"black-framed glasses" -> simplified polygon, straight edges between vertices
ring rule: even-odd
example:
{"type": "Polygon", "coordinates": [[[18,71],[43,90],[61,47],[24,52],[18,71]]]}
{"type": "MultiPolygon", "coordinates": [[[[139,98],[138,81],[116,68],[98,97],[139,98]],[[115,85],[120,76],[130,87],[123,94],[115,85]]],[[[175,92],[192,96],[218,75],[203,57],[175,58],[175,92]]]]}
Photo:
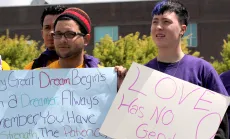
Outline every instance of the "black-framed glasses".
{"type": "Polygon", "coordinates": [[[53,32],[52,35],[54,39],[61,39],[63,35],[66,39],[71,39],[75,37],[76,36],[85,36],[85,34],[77,32],[69,31],[63,33],[61,32],[53,32]]]}

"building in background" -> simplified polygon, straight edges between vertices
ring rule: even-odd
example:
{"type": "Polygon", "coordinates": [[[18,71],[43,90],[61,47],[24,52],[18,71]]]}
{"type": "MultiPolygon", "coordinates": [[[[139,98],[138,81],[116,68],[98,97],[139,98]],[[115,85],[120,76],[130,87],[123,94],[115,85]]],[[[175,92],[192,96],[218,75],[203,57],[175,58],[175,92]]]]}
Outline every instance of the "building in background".
{"type": "MultiPolygon", "coordinates": [[[[51,5],[58,4],[75,4],[92,3],[106,3],[110,2],[108,3],[115,2],[127,2],[131,1],[132,2],[137,1],[141,1],[141,0],[0,0],[0,7],[10,7],[25,6],[29,6],[34,5],[39,6],[37,5],[53,4],[51,5]]],[[[158,0],[148,0],[151,1],[160,1],[158,0]]],[[[147,0],[143,0],[142,1],[146,1],[147,0]]]]}
{"type": "MultiPolygon", "coordinates": [[[[40,32],[41,28],[40,23],[40,17],[44,7],[48,4],[57,4],[61,2],[69,2],[64,6],[71,7],[78,7],[83,9],[90,15],[92,22],[92,39],[90,44],[86,47],[87,53],[92,53],[95,43],[99,41],[105,34],[109,34],[115,42],[120,36],[124,36],[130,33],[134,33],[138,30],[143,35],[150,35],[151,17],[151,11],[157,1],[143,0],[140,1],[136,0],[98,0],[96,3],[95,0],[27,0],[22,0],[27,2],[29,4],[23,4],[26,6],[6,6],[0,5],[0,33],[3,35],[8,28],[11,35],[17,34],[20,35],[30,35],[32,39],[42,41],[40,32]],[[74,1],[74,5],[70,3],[74,1]]],[[[188,41],[190,49],[199,51],[203,57],[208,61],[212,55],[217,59],[221,59],[220,52],[222,48],[223,40],[227,38],[227,34],[230,34],[230,7],[229,9],[230,1],[228,0],[189,0],[181,0],[186,6],[190,12],[190,23],[186,35],[191,34],[191,36],[188,41]]],[[[21,0],[14,0],[19,1],[21,0]]]]}

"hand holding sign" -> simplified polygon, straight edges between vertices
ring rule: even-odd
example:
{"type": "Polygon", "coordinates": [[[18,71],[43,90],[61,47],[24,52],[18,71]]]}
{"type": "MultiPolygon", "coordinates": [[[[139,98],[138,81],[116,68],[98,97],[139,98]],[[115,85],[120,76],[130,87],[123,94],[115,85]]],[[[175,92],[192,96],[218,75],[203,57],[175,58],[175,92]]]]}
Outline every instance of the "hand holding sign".
{"type": "Polygon", "coordinates": [[[101,128],[100,132],[110,137],[118,139],[128,138],[129,139],[141,138],[166,139],[210,139],[214,136],[229,104],[228,98],[219,94],[198,86],[163,73],[151,69],[135,63],[131,67],[123,83],[101,128]]]}

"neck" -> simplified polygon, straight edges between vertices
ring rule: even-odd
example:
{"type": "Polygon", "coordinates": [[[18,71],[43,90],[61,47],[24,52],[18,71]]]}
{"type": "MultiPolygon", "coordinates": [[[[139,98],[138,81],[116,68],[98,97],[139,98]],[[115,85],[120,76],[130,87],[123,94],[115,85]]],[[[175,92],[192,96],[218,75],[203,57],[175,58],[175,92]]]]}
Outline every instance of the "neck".
{"type": "Polygon", "coordinates": [[[75,68],[82,64],[83,64],[84,60],[84,53],[81,54],[77,56],[66,58],[59,58],[59,63],[61,68],[75,68]]]}
{"type": "Polygon", "coordinates": [[[158,52],[157,60],[161,62],[170,63],[174,63],[180,61],[184,56],[185,55],[181,49],[181,48],[180,46],[176,47],[176,50],[175,47],[165,48],[160,48],[158,52]]]}

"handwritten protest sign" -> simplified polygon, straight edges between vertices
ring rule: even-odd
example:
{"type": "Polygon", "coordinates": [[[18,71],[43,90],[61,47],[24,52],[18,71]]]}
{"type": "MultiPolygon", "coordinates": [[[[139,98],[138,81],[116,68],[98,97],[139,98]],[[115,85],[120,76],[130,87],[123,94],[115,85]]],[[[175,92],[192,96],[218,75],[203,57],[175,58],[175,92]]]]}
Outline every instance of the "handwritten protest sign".
{"type": "Polygon", "coordinates": [[[59,139],[90,139],[94,138],[101,139],[106,138],[99,133],[99,129],[113,101],[117,91],[117,75],[113,68],[88,68],[86,69],[61,69],[55,70],[47,69],[28,71],[6,71],[0,72],[0,139],[59,139]]]}
{"type": "Polygon", "coordinates": [[[209,139],[214,136],[224,115],[229,103],[228,98],[219,94],[198,86],[171,76],[146,67],[135,63],[133,63],[118,93],[100,130],[100,133],[116,139],[133,139],[137,138],[146,139],[209,139]]]}

